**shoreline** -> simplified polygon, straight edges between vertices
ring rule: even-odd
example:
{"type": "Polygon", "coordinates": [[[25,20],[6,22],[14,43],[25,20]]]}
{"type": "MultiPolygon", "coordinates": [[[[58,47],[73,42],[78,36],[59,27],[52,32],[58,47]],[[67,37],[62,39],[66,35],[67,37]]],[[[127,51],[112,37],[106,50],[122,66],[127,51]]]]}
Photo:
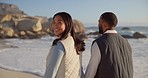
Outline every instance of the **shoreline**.
{"type": "Polygon", "coordinates": [[[0,67],[0,78],[43,78],[40,76],[38,76],[30,73],[18,71],[11,70],[5,69],[0,67]]]}

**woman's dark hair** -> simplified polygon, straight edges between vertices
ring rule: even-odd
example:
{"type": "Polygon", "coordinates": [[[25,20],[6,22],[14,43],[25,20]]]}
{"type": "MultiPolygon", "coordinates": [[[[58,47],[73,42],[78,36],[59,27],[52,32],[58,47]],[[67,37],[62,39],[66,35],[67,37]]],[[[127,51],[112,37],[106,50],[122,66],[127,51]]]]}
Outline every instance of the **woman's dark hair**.
{"type": "Polygon", "coordinates": [[[102,14],[101,17],[101,18],[109,24],[109,26],[114,27],[117,25],[118,21],[118,20],[115,14],[111,12],[106,12],[102,14]]]}
{"type": "Polygon", "coordinates": [[[85,50],[84,45],[85,47],[85,44],[83,40],[79,39],[75,32],[73,23],[72,18],[73,17],[69,16],[71,15],[65,12],[58,12],[60,13],[56,13],[53,17],[53,20],[57,15],[60,16],[62,18],[65,24],[65,28],[66,27],[64,32],[63,32],[61,37],[59,39],[55,39],[53,42],[53,45],[57,45],[55,44],[60,40],[66,39],[67,38],[69,33],[70,33],[74,40],[75,46],[77,53],[77,54],[81,54],[79,53],[85,50]]]}

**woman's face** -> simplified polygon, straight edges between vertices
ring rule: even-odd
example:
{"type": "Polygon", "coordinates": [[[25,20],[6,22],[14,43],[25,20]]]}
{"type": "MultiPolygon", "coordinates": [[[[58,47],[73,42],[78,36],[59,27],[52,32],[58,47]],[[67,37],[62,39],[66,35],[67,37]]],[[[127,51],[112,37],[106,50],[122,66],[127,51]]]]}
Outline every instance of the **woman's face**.
{"type": "Polygon", "coordinates": [[[62,18],[60,18],[62,17],[58,15],[56,16],[55,17],[53,20],[52,28],[54,32],[54,33],[57,37],[61,37],[63,32],[64,32],[65,28],[65,24],[62,18]]]}

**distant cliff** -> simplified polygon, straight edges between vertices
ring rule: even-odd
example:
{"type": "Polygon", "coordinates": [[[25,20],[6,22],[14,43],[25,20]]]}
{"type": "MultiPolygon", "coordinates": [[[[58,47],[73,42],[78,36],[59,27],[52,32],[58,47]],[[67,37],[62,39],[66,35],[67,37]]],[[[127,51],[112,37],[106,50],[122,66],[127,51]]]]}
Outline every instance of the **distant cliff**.
{"type": "Polygon", "coordinates": [[[26,13],[25,13],[19,9],[16,5],[12,4],[2,3],[0,3],[0,14],[25,14],[26,16],[26,13]]]}

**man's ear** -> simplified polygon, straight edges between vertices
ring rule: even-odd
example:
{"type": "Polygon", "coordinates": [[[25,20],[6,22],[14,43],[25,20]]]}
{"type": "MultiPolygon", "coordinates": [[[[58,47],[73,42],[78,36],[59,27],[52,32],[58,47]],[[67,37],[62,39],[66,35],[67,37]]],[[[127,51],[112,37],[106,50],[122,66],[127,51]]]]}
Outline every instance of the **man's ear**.
{"type": "Polygon", "coordinates": [[[105,22],[103,23],[104,29],[108,29],[108,24],[105,22]]]}

